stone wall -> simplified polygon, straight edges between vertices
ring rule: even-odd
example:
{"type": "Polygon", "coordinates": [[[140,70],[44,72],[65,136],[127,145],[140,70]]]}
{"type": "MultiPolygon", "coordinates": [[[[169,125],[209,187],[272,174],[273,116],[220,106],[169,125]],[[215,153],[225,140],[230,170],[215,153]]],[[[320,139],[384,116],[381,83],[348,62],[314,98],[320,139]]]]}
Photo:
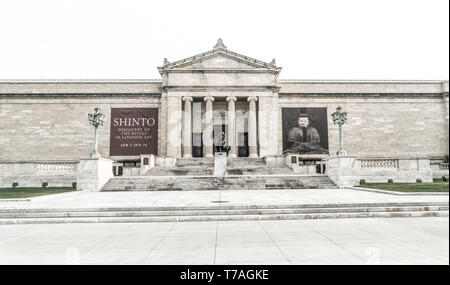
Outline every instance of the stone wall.
{"type": "MultiPolygon", "coordinates": [[[[181,133],[181,116],[174,116],[173,107],[181,110],[181,96],[213,96],[217,98],[215,105],[218,110],[226,111],[225,96],[237,96],[241,100],[236,103],[236,111],[246,111],[248,104],[245,99],[249,96],[258,96],[257,111],[260,122],[258,129],[260,156],[282,154],[282,131],[281,108],[286,107],[327,107],[330,155],[338,150],[338,128],[330,121],[330,115],[339,104],[349,113],[349,122],[344,127],[344,145],[348,153],[357,157],[410,158],[424,157],[441,158],[448,154],[448,82],[363,82],[343,83],[331,82],[279,82],[280,94],[259,90],[247,90],[245,86],[229,91],[220,89],[196,91],[188,88],[181,91],[160,91],[161,82],[145,83],[0,83],[0,161],[28,161],[52,159],[59,160],[78,160],[89,155],[92,150],[93,127],[88,124],[87,115],[95,107],[101,107],[106,116],[105,125],[100,128],[99,145],[101,154],[109,157],[110,108],[115,107],[159,107],[158,151],[160,156],[182,156],[181,148],[176,141],[166,139],[172,132],[177,139],[181,133]],[[167,147],[175,143],[171,150],[167,153],[167,147]],[[265,121],[262,114],[270,115],[265,121]]],[[[237,116],[237,131],[248,128],[241,121],[247,122],[237,116]]],[[[256,74],[257,78],[264,79],[266,86],[271,82],[261,74],[256,74]]],[[[246,83],[235,77],[237,82],[246,83]]],[[[204,84],[210,83],[207,79],[204,84]]]]}
{"type": "MultiPolygon", "coordinates": [[[[91,95],[61,96],[46,96],[38,98],[20,95],[21,96],[0,97],[0,161],[17,161],[54,160],[78,160],[84,157],[88,157],[93,148],[93,140],[94,128],[88,123],[87,114],[96,107],[100,107],[106,116],[105,125],[99,129],[99,151],[104,156],[109,157],[110,112],[111,108],[124,107],[159,107],[159,97],[130,95],[126,96],[97,96],[91,95]]],[[[163,133],[158,129],[159,134],[163,133]]]]}
{"type": "Polygon", "coordinates": [[[442,157],[448,154],[448,146],[444,102],[441,94],[425,94],[421,96],[414,96],[406,94],[351,95],[313,94],[280,94],[279,103],[278,137],[279,153],[282,153],[282,131],[281,109],[285,107],[327,107],[330,154],[335,154],[338,149],[338,126],[332,124],[331,115],[339,104],[349,115],[348,123],[343,127],[344,141],[344,147],[348,154],[360,157],[406,158],[429,157],[442,157]]]}

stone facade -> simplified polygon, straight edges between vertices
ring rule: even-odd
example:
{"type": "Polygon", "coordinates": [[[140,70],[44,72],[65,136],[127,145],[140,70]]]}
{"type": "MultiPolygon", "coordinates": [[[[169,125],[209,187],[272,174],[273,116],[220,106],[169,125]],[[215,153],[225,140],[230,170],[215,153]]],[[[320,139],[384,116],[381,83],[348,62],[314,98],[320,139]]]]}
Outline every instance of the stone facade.
{"type": "MultiPolygon", "coordinates": [[[[265,62],[230,51],[220,40],[213,50],[174,62],[166,60],[159,70],[162,80],[10,80],[0,81],[0,160],[3,170],[9,164],[29,162],[34,164],[39,161],[78,161],[87,157],[92,150],[93,128],[88,124],[87,113],[99,106],[106,116],[105,125],[99,129],[99,151],[104,157],[119,161],[139,160],[140,156],[111,157],[109,153],[110,133],[110,108],[158,108],[158,152],[155,159],[157,165],[173,164],[176,158],[192,156],[192,134],[203,133],[203,142],[207,141],[214,124],[227,126],[228,141],[232,148],[232,156],[238,155],[238,143],[242,138],[238,135],[248,133],[249,157],[264,157],[268,161],[284,161],[276,158],[283,153],[281,112],[283,108],[327,107],[329,152],[333,156],[338,149],[338,127],[331,122],[330,116],[339,104],[349,113],[349,121],[344,127],[344,147],[348,154],[355,157],[357,162],[366,159],[416,160],[440,163],[449,152],[449,99],[447,81],[348,81],[278,80],[281,69],[274,61],[265,62]]],[[[214,156],[212,146],[203,145],[203,156],[214,156]]]]}

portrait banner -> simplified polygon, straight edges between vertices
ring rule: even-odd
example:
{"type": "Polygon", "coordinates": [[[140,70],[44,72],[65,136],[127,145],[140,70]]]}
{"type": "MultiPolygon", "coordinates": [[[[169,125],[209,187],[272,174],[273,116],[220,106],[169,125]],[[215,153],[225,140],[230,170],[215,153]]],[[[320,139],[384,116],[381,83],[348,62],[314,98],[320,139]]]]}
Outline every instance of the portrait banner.
{"type": "Polygon", "coordinates": [[[327,108],[282,108],[282,122],[283,144],[283,153],[314,154],[328,154],[328,133],[327,112],[327,108]]]}
{"type": "Polygon", "coordinates": [[[111,111],[110,147],[110,156],[137,156],[141,154],[153,154],[157,155],[158,151],[158,108],[112,108],[111,111]]]}

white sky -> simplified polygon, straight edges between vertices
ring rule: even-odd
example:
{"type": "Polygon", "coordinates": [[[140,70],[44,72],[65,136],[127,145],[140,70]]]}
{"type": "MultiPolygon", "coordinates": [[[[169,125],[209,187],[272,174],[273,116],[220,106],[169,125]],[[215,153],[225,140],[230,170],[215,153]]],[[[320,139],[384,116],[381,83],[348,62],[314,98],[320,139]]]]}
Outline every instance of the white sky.
{"type": "Polygon", "coordinates": [[[299,1],[265,0],[180,1],[170,0],[149,1],[129,0],[118,1],[82,0],[0,0],[0,79],[17,78],[100,78],[146,79],[161,78],[156,67],[162,65],[164,56],[173,61],[210,50],[220,36],[230,50],[266,61],[276,58],[278,65],[284,67],[279,78],[292,79],[449,79],[449,0],[375,0],[330,0],[299,1]]]}

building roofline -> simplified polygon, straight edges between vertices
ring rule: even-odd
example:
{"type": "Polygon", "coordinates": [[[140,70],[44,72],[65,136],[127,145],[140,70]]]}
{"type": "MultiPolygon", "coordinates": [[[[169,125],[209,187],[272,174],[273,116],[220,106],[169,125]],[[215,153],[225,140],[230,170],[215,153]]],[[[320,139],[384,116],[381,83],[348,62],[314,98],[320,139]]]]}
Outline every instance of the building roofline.
{"type": "MultiPolygon", "coordinates": [[[[0,83],[159,83],[163,81],[160,79],[0,79],[0,83]]],[[[280,83],[320,83],[324,84],[331,83],[329,84],[338,83],[365,83],[369,84],[376,83],[384,83],[407,84],[431,84],[448,83],[448,80],[348,80],[330,79],[332,80],[322,79],[278,79],[277,82],[280,83]]]]}
{"type": "Polygon", "coordinates": [[[280,83],[319,83],[324,84],[331,83],[329,84],[340,83],[352,83],[369,84],[380,83],[385,84],[383,83],[405,84],[437,84],[448,83],[448,80],[351,80],[343,79],[345,80],[333,79],[329,80],[321,79],[308,79],[304,80],[300,79],[278,79],[277,82],[280,83]]]}
{"type": "Polygon", "coordinates": [[[162,79],[0,79],[0,83],[160,83],[162,79]]]}

